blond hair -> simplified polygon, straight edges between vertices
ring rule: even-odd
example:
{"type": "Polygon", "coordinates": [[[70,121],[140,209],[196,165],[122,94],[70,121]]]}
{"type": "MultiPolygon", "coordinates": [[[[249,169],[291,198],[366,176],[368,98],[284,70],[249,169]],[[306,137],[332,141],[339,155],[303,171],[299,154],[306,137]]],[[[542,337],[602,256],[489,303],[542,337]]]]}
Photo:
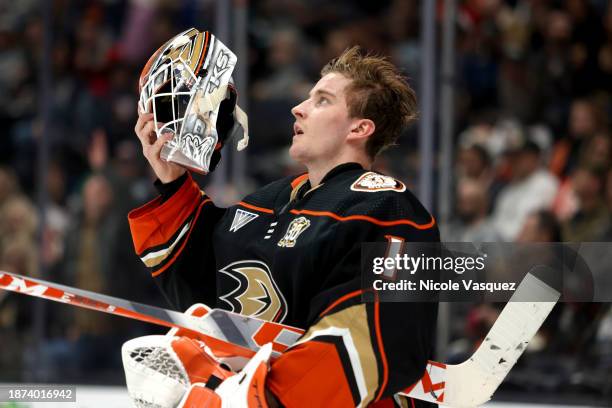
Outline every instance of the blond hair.
{"type": "Polygon", "coordinates": [[[375,130],[366,143],[366,153],[372,158],[389,146],[394,144],[403,129],[417,118],[417,101],[415,92],[410,86],[405,78],[393,64],[383,57],[370,54],[364,54],[358,45],[345,50],[342,54],[325,65],[321,71],[322,76],[331,73],[339,73],[352,81],[345,91],[350,117],[369,119],[375,123],[375,130]]]}

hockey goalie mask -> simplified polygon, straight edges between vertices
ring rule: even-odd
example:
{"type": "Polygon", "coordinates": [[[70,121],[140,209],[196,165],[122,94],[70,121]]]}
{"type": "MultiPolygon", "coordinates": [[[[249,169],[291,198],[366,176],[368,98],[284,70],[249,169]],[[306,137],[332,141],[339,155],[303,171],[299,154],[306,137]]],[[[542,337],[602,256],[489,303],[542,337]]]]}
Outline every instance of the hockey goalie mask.
{"type": "Polygon", "coordinates": [[[207,173],[213,170],[220,158],[220,149],[234,134],[243,135],[237,147],[240,151],[248,145],[247,115],[236,105],[237,93],[231,76],[237,61],[236,55],[210,33],[191,28],[173,37],[153,54],[145,66],[140,77],[140,109],[144,112],[152,112],[156,125],[156,132],[158,139],[164,132],[173,132],[176,136],[162,147],[161,155],[164,160],[175,162],[198,172],[207,173]]]}

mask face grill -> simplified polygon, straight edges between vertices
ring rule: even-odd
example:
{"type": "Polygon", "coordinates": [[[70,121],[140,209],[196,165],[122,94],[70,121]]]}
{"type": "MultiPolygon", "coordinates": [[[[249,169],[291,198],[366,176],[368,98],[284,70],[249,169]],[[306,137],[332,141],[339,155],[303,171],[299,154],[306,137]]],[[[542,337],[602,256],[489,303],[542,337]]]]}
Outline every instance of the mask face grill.
{"type": "Polygon", "coordinates": [[[151,109],[157,122],[165,124],[165,128],[172,131],[176,134],[180,133],[180,127],[182,120],[185,116],[192,95],[191,91],[186,84],[179,84],[173,90],[173,82],[169,81],[160,88],[158,92],[151,100],[151,109]]]}

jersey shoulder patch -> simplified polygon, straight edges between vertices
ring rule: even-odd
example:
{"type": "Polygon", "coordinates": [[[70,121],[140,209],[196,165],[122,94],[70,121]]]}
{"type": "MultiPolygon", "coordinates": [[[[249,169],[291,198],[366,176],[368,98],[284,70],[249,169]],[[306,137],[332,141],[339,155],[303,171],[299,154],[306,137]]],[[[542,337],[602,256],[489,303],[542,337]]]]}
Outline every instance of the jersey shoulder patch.
{"type": "Polygon", "coordinates": [[[405,184],[400,181],[395,179],[392,177],[369,171],[361,175],[350,187],[351,191],[364,192],[370,192],[389,191],[404,192],[406,188],[405,184]]]}

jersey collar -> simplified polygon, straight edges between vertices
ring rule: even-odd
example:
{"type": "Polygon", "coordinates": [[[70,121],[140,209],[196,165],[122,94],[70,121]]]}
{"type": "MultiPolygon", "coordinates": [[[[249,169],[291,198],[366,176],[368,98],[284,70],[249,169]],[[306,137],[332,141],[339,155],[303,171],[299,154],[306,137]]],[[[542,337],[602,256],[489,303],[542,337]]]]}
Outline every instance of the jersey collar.
{"type": "Polygon", "coordinates": [[[343,173],[347,171],[355,170],[359,169],[363,170],[363,167],[359,163],[353,162],[347,162],[349,163],[344,163],[337,166],[330,170],[322,179],[320,184],[322,184],[339,174],[343,173]]]}
{"type": "Polygon", "coordinates": [[[303,198],[307,194],[315,190],[323,185],[327,181],[338,175],[348,171],[355,170],[363,170],[363,167],[359,163],[353,162],[347,162],[339,165],[330,170],[323,178],[319,184],[316,188],[311,188],[310,182],[307,177],[299,183],[293,187],[292,192],[290,198],[290,202],[294,201],[294,200],[303,198]]]}

